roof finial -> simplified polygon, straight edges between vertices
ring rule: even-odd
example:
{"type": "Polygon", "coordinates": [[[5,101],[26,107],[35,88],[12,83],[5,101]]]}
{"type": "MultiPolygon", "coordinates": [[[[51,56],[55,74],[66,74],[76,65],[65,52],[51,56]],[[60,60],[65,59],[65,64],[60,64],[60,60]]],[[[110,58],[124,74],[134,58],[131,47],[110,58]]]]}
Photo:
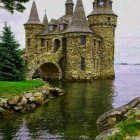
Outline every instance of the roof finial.
{"type": "Polygon", "coordinates": [[[46,28],[48,25],[48,20],[46,12],[46,8],[45,10],[45,14],[43,20],[43,26],[44,24],[46,28]]]}
{"type": "Polygon", "coordinates": [[[41,24],[38,14],[38,13],[35,1],[33,1],[33,2],[30,14],[27,24],[41,24]]]}

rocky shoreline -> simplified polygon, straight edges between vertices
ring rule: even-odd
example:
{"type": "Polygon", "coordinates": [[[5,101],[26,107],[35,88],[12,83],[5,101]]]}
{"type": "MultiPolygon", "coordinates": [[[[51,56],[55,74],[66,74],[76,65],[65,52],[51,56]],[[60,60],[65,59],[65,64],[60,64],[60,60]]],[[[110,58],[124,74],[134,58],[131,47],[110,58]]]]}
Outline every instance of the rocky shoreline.
{"type": "Polygon", "coordinates": [[[62,96],[64,94],[64,90],[54,87],[48,84],[46,84],[42,86],[33,90],[27,92],[20,96],[15,96],[11,98],[7,99],[3,98],[0,98],[0,118],[3,118],[5,116],[15,112],[23,113],[25,112],[29,112],[33,110],[39,106],[45,104],[49,102],[49,100],[57,96],[62,96]]]}
{"type": "MultiPolygon", "coordinates": [[[[116,125],[120,123],[121,122],[127,122],[134,121],[138,123],[140,126],[140,97],[139,97],[137,98],[136,98],[127,104],[119,108],[115,109],[112,110],[107,112],[100,117],[98,118],[97,122],[97,126],[99,130],[102,133],[98,136],[97,136],[95,140],[116,140],[114,139],[109,139],[112,137],[120,133],[121,133],[121,129],[116,125]]],[[[136,136],[130,136],[128,133],[126,139],[127,140],[140,140],[140,135],[136,136]]],[[[140,130],[135,130],[138,132],[140,132],[140,130]]]]}

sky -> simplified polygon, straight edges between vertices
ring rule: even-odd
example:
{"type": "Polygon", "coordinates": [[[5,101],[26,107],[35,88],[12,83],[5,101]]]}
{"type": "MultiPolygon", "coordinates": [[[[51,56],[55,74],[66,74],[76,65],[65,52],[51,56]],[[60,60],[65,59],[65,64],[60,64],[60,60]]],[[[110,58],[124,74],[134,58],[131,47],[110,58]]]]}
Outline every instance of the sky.
{"type": "MultiPolygon", "coordinates": [[[[115,45],[115,63],[129,63],[131,64],[140,63],[140,11],[140,0],[113,0],[113,10],[118,16],[118,21],[116,30],[115,45]]],[[[31,7],[33,0],[29,0],[31,1],[25,4],[26,10],[22,13],[15,12],[13,15],[8,12],[5,10],[0,9],[0,31],[2,31],[2,27],[4,26],[4,22],[7,21],[7,23],[11,25],[12,30],[14,33],[16,38],[19,42],[21,44],[21,48],[25,48],[25,33],[23,24],[27,22],[30,13],[31,7]]],[[[37,7],[40,19],[42,22],[45,11],[46,10],[49,22],[52,18],[56,18],[56,19],[64,15],[65,11],[65,4],[66,0],[35,0],[37,7]]],[[[93,0],[83,0],[85,11],[87,16],[92,10],[92,4],[93,0]]],[[[72,0],[75,2],[76,4],[76,0],[72,0]]]]}

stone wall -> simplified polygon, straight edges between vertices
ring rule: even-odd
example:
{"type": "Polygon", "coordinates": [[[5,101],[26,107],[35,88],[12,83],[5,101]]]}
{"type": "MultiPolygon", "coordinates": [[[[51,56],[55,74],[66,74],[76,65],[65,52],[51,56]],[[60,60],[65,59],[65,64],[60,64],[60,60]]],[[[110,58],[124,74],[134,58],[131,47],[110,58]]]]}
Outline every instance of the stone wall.
{"type": "Polygon", "coordinates": [[[47,84],[43,86],[30,91],[20,96],[16,96],[9,99],[0,98],[0,118],[2,118],[7,115],[11,113],[16,112],[22,113],[27,111],[31,111],[33,110],[37,107],[43,104],[44,104],[48,103],[50,99],[55,97],[56,96],[60,96],[64,94],[64,90],[57,88],[55,88],[53,87],[48,84],[47,84]]]}
{"type": "Polygon", "coordinates": [[[100,61],[99,52],[98,53],[99,44],[96,42],[100,41],[100,38],[95,38],[93,34],[74,33],[70,33],[66,36],[67,38],[66,56],[66,75],[66,79],[73,80],[84,80],[84,81],[88,80],[88,81],[93,79],[100,75],[100,69],[98,64],[98,66],[94,66],[96,65],[95,63],[97,60],[100,61]],[[80,40],[80,36],[82,35],[86,35],[86,45],[81,45],[80,40]],[[81,57],[85,58],[85,70],[81,70],[81,57]]]}

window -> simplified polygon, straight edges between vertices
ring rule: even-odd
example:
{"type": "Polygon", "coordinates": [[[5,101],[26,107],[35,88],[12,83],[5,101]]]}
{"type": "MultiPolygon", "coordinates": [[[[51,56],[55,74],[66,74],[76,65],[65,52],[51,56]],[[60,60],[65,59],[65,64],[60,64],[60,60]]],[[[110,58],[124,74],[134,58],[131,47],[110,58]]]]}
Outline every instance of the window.
{"type": "Polygon", "coordinates": [[[85,68],[85,58],[83,57],[81,57],[81,70],[83,70],[84,72],[85,68]]]}
{"type": "Polygon", "coordinates": [[[59,27],[60,31],[63,31],[64,29],[64,24],[60,24],[59,27]]]}
{"type": "Polygon", "coordinates": [[[53,25],[49,25],[49,30],[51,33],[54,29],[54,26],[53,25]]]}
{"type": "Polygon", "coordinates": [[[31,39],[29,37],[27,40],[27,47],[30,47],[31,43],[31,39]]]}
{"type": "Polygon", "coordinates": [[[49,49],[48,51],[49,46],[49,42],[47,40],[46,44],[47,50],[48,53],[49,49]]]}
{"type": "Polygon", "coordinates": [[[87,36],[83,35],[81,37],[81,45],[86,45],[86,37],[87,36]]]}
{"type": "Polygon", "coordinates": [[[108,22],[112,21],[111,20],[111,17],[108,17],[108,22]]]}
{"type": "Polygon", "coordinates": [[[45,39],[43,37],[41,40],[41,47],[45,47],[45,39]]]}
{"type": "Polygon", "coordinates": [[[25,60],[25,64],[27,67],[28,63],[28,60],[26,58],[25,60]]]}

